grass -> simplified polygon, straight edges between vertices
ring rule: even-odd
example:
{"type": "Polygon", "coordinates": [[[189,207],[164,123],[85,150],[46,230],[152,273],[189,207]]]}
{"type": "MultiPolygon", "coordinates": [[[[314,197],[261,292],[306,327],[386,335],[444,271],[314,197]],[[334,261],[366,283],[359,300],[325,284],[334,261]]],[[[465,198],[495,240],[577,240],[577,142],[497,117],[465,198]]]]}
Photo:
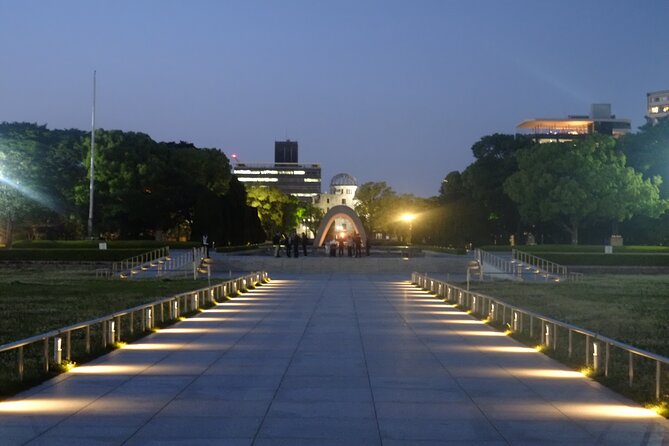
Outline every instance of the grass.
{"type": "Polygon", "coordinates": [[[582,282],[574,283],[486,282],[472,282],[471,290],[496,297],[510,304],[599,333],[606,336],[664,356],[669,356],[669,276],[661,275],[636,276],[632,275],[587,275],[582,282]]]}
{"type": "MultiPolygon", "coordinates": [[[[8,343],[103,316],[187,291],[207,287],[207,281],[146,279],[129,281],[96,279],[93,272],[70,270],[51,265],[47,266],[16,268],[0,268],[0,345],[8,343]]],[[[71,363],[51,364],[50,372],[45,372],[43,366],[43,342],[35,342],[23,348],[25,377],[19,382],[17,371],[18,350],[0,353],[0,399],[37,384],[50,377],[63,371],[71,363]]],[[[101,324],[95,324],[90,328],[91,348],[87,350],[85,331],[80,329],[72,333],[72,359],[77,362],[85,362],[112,349],[99,341],[103,338],[101,324]]],[[[147,333],[140,316],[129,320],[126,318],[121,330],[124,339],[138,338],[147,333]]],[[[162,304],[160,310],[160,321],[155,321],[156,325],[169,324],[170,320],[163,321],[162,304]]]]}
{"type": "MultiPolygon", "coordinates": [[[[604,254],[604,245],[571,245],[549,244],[541,245],[520,245],[516,246],[504,245],[498,245],[482,246],[481,249],[488,251],[510,251],[514,249],[538,255],[545,253],[568,253],[572,254],[579,253],[604,254]]],[[[669,246],[643,245],[632,245],[628,246],[613,247],[613,253],[634,253],[657,254],[669,254],[669,246]]]]}
{"type": "MultiPolygon", "coordinates": [[[[34,241],[26,240],[21,240],[13,242],[13,248],[20,249],[99,249],[98,243],[102,240],[38,240],[34,241]]],[[[113,241],[106,241],[108,249],[112,250],[119,249],[135,249],[145,251],[156,249],[169,245],[172,249],[182,249],[202,246],[200,242],[182,242],[166,241],[144,240],[115,240],[113,241]]]]}
{"type": "Polygon", "coordinates": [[[96,279],[91,271],[76,271],[59,269],[55,266],[29,267],[21,268],[0,268],[0,313],[2,317],[0,328],[0,345],[73,324],[153,301],[159,298],[206,286],[208,281],[143,279],[129,281],[96,279]]]}

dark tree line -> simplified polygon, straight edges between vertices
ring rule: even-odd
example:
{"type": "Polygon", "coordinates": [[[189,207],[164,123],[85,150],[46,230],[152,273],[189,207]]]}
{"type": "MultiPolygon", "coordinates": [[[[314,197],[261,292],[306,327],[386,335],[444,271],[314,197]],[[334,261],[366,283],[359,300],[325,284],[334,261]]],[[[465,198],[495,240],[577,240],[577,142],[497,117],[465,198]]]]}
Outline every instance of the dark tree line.
{"type": "Polygon", "coordinates": [[[612,234],[621,234],[627,243],[642,244],[669,244],[669,213],[665,212],[669,204],[669,118],[654,125],[645,125],[636,132],[617,139],[596,135],[584,139],[560,143],[536,144],[529,136],[496,134],[483,137],[471,147],[475,160],[463,172],[455,171],[448,173],[442,182],[439,195],[431,199],[431,207],[414,223],[415,239],[438,245],[460,247],[469,245],[508,244],[512,236],[516,243],[525,243],[530,236],[540,243],[605,243],[612,234]]]}
{"type": "MultiPolygon", "coordinates": [[[[108,238],[141,239],[187,239],[198,240],[205,234],[218,244],[241,244],[264,240],[264,234],[255,210],[246,205],[245,188],[232,176],[228,158],[220,150],[196,148],[193,144],[182,142],[158,143],[143,133],[96,130],[94,225],[96,235],[108,238]]],[[[3,225],[4,238],[10,243],[14,236],[33,238],[81,238],[85,236],[89,197],[90,133],[77,130],[49,130],[45,126],[23,123],[1,123],[0,128],[0,221],[3,225]]]]}

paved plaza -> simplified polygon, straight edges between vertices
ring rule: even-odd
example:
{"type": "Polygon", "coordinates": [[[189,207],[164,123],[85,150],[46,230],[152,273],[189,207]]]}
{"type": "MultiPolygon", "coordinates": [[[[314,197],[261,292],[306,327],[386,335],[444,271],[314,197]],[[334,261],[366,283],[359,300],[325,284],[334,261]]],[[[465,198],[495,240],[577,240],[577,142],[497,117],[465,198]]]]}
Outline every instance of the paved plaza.
{"type": "Polygon", "coordinates": [[[133,343],[0,404],[0,445],[459,445],[669,445],[669,422],[650,412],[410,285],[407,274],[370,275],[342,273],[276,274],[272,282],[133,343]]]}

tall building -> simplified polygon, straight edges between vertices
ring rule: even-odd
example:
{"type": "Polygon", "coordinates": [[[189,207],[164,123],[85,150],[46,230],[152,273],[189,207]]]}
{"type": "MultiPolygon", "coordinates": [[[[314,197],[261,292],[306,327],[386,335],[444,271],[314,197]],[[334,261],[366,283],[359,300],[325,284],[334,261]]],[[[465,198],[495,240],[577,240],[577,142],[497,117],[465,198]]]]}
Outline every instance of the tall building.
{"type": "Polygon", "coordinates": [[[522,121],[517,128],[526,130],[538,143],[553,142],[563,142],[585,137],[590,134],[597,133],[619,137],[631,131],[631,121],[627,119],[617,119],[611,112],[611,104],[592,104],[590,115],[570,115],[566,118],[555,118],[533,119],[522,121]]]}
{"type": "Polygon", "coordinates": [[[275,141],[275,163],[298,163],[298,145],[297,141],[292,141],[287,139],[286,141],[275,141]]]}
{"type": "Polygon", "coordinates": [[[646,117],[649,122],[656,123],[657,119],[669,116],[669,89],[647,93],[647,113],[646,117]]]}
{"type": "Polygon", "coordinates": [[[310,163],[302,164],[298,163],[298,145],[296,141],[275,141],[275,163],[237,163],[233,168],[232,172],[240,182],[249,184],[275,187],[284,193],[292,195],[304,201],[310,201],[321,193],[321,164],[310,163]]]}

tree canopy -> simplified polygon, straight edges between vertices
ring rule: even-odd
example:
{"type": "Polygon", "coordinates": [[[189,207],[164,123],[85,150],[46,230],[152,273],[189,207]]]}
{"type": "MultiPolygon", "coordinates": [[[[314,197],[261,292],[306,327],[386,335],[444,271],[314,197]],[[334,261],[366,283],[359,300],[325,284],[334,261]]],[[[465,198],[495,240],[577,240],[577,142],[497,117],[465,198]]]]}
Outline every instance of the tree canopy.
{"type": "MultiPolygon", "coordinates": [[[[246,208],[244,190],[232,175],[227,157],[219,150],[197,148],[189,143],[157,143],[144,133],[100,130],[96,131],[94,221],[95,232],[105,237],[136,238],[187,237],[198,239],[206,232],[217,243],[240,243],[263,240],[257,216],[246,208]],[[232,212],[236,219],[227,217],[232,212]]],[[[87,132],[76,130],[49,130],[44,126],[22,123],[1,123],[0,130],[0,218],[6,223],[5,238],[11,243],[15,225],[21,230],[46,226],[50,232],[40,235],[52,238],[83,238],[89,202],[88,167],[90,163],[90,138],[87,132]]],[[[28,237],[38,236],[34,228],[26,233],[28,237]]]]}
{"type": "Polygon", "coordinates": [[[517,153],[518,171],[510,176],[504,183],[504,190],[518,206],[518,212],[527,223],[553,221],[559,222],[570,233],[572,243],[578,243],[578,229],[585,221],[599,219],[621,222],[636,214],[643,214],[656,217],[667,209],[667,202],[659,197],[660,177],[643,179],[642,175],[626,165],[625,155],[616,150],[615,140],[610,137],[595,135],[585,139],[568,142],[539,144],[517,153]]]}

